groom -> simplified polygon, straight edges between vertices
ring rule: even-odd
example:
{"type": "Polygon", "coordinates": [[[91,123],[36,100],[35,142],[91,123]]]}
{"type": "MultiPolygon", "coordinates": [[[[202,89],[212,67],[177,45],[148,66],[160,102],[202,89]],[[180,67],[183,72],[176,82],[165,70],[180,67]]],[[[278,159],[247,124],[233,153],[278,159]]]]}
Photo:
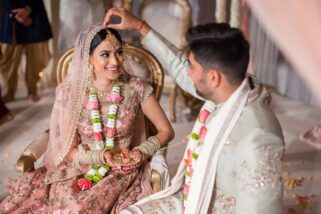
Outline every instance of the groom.
{"type": "Polygon", "coordinates": [[[144,47],[154,54],[182,89],[205,101],[204,105],[194,126],[183,159],[169,188],[148,197],[127,208],[123,213],[233,213],[244,214],[255,213],[260,214],[281,213],[283,186],[281,175],[281,161],[284,150],[283,135],[278,121],[268,105],[270,96],[254,76],[248,76],[246,72],[249,60],[249,45],[240,31],[222,23],[212,23],[192,27],[187,34],[190,51],[187,57],[182,51],[178,50],[155,31],[145,22],[122,9],[113,8],[108,11],[103,24],[114,29],[129,30],[135,29],[141,34],[144,47]],[[121,16],[121,22],[117,24],[109,24],[109,20],[114,16],[121,16]]]}

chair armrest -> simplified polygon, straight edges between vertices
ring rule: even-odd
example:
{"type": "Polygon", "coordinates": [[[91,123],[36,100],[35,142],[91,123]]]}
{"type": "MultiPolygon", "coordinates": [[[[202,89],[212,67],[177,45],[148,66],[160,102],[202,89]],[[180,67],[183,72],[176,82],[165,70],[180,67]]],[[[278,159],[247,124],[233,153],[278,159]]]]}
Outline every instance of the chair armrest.
{"type": "Polygon", "coordinates": [[[22,154],[22,156],[27,156],[31,155],[35,157],[37,159],[43,155],[47,147],[49,139],[49,130],[46,131],[41,134],[41,135],[31,142],[22,154]]]}
{"type": "Polygon", "coordinates": [[[49,130],[48,130],[43,133],[36,139],[29,144],[29,145],[22,154],[20,158],[18,160],[16,164],[16,171],[19,172],[23,173],[32,171],[35,169],[34,164],[35,161],[44,153],[48,143],[49,139],[49,130]]]}
{"type": "Polygon", "coordinates": [[[22,173],[30,172],[35,170],[34,163],[36,160],[36,158],[34,156],[30,155],[22,155],[18,160],[16,164],[16,171],[22,173]]]}
{"type": "Polygon", "coordinates": [[[160,173],[155,170],[152,170],[151,177],[151,185],[154,193],[159,192],[161,189],[161,177],[160,173]]]}

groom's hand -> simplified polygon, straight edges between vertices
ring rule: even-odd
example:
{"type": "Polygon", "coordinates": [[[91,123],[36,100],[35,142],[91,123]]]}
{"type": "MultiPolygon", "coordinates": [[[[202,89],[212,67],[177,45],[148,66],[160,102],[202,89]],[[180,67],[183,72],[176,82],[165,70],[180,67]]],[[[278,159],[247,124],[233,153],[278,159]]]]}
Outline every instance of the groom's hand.
{"type": "Polygon", "coordinates": [[[103,24],[103,25],[109,28],[111,28],[121,30],[132,30],[134,29],[144,36],[149,32],[151,28],[145,22],[128,12],[123,8],[112,8],[107,11],[103,24]],[[116,17],[120,17],[121,20],[120,23],[114,24],[110,23],[111,19],[116,16],[116,17]]]}
{"type": "Polygon", "coordinates": [[[103,24],[107,27],[121,30],[128,30],[137,29],[141,26],[139,25],[143,22],[141,20],[125,10],[124,8],[112,8],[107,11],[103,24]],[[110,22],[113,17],[120,17],[121,20],[120,23],[115,24],[111,23],[110,22]]]}

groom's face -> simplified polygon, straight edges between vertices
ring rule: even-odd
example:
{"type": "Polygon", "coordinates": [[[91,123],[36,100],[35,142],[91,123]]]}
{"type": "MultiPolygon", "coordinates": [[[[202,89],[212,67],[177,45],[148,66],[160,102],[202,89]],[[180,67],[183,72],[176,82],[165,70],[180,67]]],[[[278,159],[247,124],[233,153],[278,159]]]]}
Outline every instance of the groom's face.
{"type": "Polygon", "coordinates": [[[196,92],[202,97],[206,99],[208,99],[211,97],[212,93],[212,89],[209,84],[209,76],[208,78],[209,73],[208,72],[204,70],[203,66],[196,60],[194,55],[193,52],[190,52],[188,59],[189,67],[188,71],[189,75],[193,81],[196,89],[196,92]]]}

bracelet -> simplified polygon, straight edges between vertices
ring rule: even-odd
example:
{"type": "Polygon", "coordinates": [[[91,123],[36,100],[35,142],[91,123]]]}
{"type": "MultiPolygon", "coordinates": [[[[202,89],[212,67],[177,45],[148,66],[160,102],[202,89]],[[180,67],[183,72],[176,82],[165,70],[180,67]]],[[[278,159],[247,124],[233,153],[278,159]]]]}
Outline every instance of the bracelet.
{"type": "Polygon", "coordinates": [[[143,20],[140,27],[139,28],[138,32],[140,33],[141,30],[144,24],[146,23],[145,20],[143,20]]]}
{"type": "Polygon", "coordinates": [[[76,155],[74,159],[76,166],[81,166],[79,165],[84,164],[99,165],[106,164],[106,162],[104,158],[104,154],[105,150],[97,150],[93,151],[79,151],[76,155]]]}
{"type": "Polygon", "coordinates": [[[138,146],[133,149],[137,149],[143,153],[144,160],[146,157],[146,159],[152,156],[161,146],[160,142],[157,137],[153,136],[152,136],[138,146]]]}

